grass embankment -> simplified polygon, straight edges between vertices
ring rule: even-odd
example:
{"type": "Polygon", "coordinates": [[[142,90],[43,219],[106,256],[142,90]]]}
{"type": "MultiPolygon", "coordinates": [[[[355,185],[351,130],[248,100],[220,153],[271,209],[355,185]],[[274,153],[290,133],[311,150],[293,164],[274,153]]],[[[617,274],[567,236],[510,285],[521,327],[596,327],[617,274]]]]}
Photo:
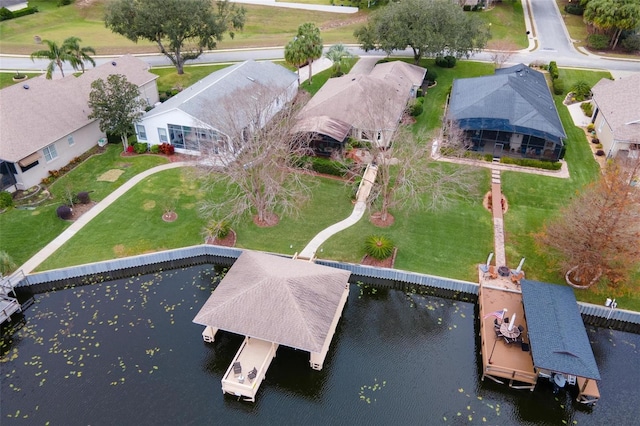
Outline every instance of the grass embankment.
{"type": "Polygon", "coordinates": [[[496,48],[523,49],[528,47],[529,43],[524,20],[524,15],[522,3],[518,1],[509,2],[494,3],[494,7],[489,10],[482,12],[468,12],[471,13],[477,13],[490,27],[491,38],[488,43],[487,48],[491,49],[496,48]]]}
{"type": "MultiPolygon", "coordinates": [[[[97,0],[86,6],[75,3],[69,6],[57,7],[55,2],[48,0],[31,0],[28,5],[39,7],[40,13],[6,21],[0,22],[0,49],[1,53],[29,54],[36,50],[42,49],[42,45],[34,44],[34,36],[59,42],[71,36],[81,37],[83,46],[92,46],[98,55],[159,52],[155,43],[140,41],[136,44],[106,28],[103,21],[105,0],[97,0]]],[[[275,7],[243,5],[247,11],[245,27],[243,31],[236,34],[233,40],[227,34],[217,48],[284,46],[295,34],[299,25],[304,22],[314,22],[321,29],[324,42],[328,44],[340,42],[356,42],[353,33],[366,19],[368,11],[361,11],[355,14],[342,14],[291,9],[283,9],[275,7]]]]}
{"type": "MultiPolygon", "coordinates": [[[[49,189],[53,197],[50,201],[34,210],[23,210],[14,208],[0,215],[0,227],[2,234],[0,241],[0,250],[6,251],[18,265],[22,264],[46,245],[71,224],[56,217],[56,208],[64,203],[64,198],[67,188],[74,193],[82,191],[92,191],[91,198],[99,201],[132,177],[141,172],[157,165],[166,163],[168,159],[158,156],[145,156],[119,157],[122,150],[119,145],[108,145],[107,150],[102,154],[93,156],[73,170],[52,184],[49,189]],[[123,174],[114,182],[100,182],[96,179],[110,169],[123,170],[123,174]]],[[[95,240],[92,245],[99,245],[101,241],[95,240]]],[[[114,228],[110,228],[110,232],[115,233],[114,228]]]]}

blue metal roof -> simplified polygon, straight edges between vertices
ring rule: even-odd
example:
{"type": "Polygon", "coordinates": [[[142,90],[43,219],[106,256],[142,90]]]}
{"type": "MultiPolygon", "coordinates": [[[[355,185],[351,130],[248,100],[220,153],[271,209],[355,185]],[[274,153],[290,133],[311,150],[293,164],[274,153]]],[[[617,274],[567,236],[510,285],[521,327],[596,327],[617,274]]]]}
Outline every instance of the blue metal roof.
{"type": "Polygon", "coordinates": [[[573,291],[570,287],[522,279],[521,286],[529,339],[535,367],[553,371],[596,380],[600,380],[600,375],[579,309],[573,291]]]}

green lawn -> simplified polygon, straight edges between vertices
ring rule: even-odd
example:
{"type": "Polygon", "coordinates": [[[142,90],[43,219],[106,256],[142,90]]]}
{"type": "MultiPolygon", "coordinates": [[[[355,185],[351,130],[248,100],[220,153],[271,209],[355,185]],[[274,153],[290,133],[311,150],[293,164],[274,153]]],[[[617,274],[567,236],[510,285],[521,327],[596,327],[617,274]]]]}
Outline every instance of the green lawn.
{"type": "MultiPolygon", "coordinates": [[[[125,194],[80,231],[40,266],[39,270],[45,270],[149,252],[199,244],[203,241],[201,230],[205,222],[197,213],[198,202],[204,197],[223,197],[225,188],[220,186],[208,194],[202,192],[190,168],[166,170],[150,177],[125,194]],[[175,222],[167,223],[162,220],[163,207],[168,198],[173,201],[178,218],[175,222]],[[119,232],[112,232],[115,227],[119,232]]],[[[269,228],[259,228],[248,219],[233,227],[237,234],[237,246],[280,253],[292,254],[296,251],[301,251],[317,232],[349,215],[352,208],[350,200],[351,189],[342,182],[331,179],[309,177],[307,181],[313,185],[313,199],[302,208],[299,218],[283,218],[276,226],[269,228]]]]}
{"type": "Polygon", "coordinates": [[[157,80],[158,92],[162,93],[173,88],[178,87],[186,88],[205,77],[211,73],[229,66],[232,64],[217,64],[215,65],[189,65],[184,67],[184,74],[179,75],[174,67],[153,68],[149,71],[159,76],[157,80]]]}
{"type": "MultiPolygon", "coordinates": [[[[13,81],[13,77],[15,74],[15,72],[0,72],[0,89],[13,85],[18,83],[13,81]]],[[[41,75],[41,73],[23,73],[29,77],[29,79],[41,75]]],[[[19,83],[24,84],[25,83],[21,82],[19,83]]]]}
{"type": "MultiPolygon", "coordinates": [[[[104,26],[103,17],[105,0],[96,0],[89,6],[81,6],[76,3],[63,7],[56,7],[56,2],[49,0],[30,0],[30,6],[37,6],[41,12],[16,19],[0,22],[0,52],[6,53],[28,54],[43,47],[34,43],[34,35],[59,42],[70,36],[81,37],[83,45],[94,47],[98,55],[134,53],[158,52],[156,44],[145,41],[134,43],[122,36],[113,33],[104,26]]],[[[353,32],[361,23],[368,12],[362,11],[355,14],[341,14],[291,9],[287,9],[285,14],[281,8],[263,6],[243,5],[248,12],[244,30],[240,32],[232,39],[226,35],[218,47],[225,48],[283,46],[294,36],[300,23],[313,22],[321,29],[325,43],[354,42],[353,32]]]]}
{"type": "MultiPolygon", "coordinates": [[[[508,201],[509,209],[504,218],[506,234],[506,253],[510,263],[515,263],[522,257],[526,258],[524,268],[529,279],[561,284],[565,281],[559,271],[548,268],[548,260],[536,245],[535,233],[540,231],[545,221],[553,218],[575,193],[589,183],[597,179],[600,169],[594,159],[583,130],[574,126],[567,108],[562,103],[564,96],[555,96],[556,106],[568,137],[566,158],[571,175],[570,180],[511,172],[502,173],[502,189],[508,201]]],[[[576,81],[585,80],[591,85],[603,78],[609,77],[609,72],[593,72],[581,70],[560,69],[560,76],[565,82],[565,87],[570,88],[576,81]]],[[[576,290],[576,297],[580,300],[601,304],[604,299],[612,294],[612,289],[599,287],[586,292],[576,290]]],[[[640,310],[640,300],[637,295],[621,292],[617,294],[621,305],[628,309],[640,310]]]]}
{"type": "MultiPolygon", "coordinates": [[[[313,96],[326,82],[331,76],[333,71],[331,67],[317,74],[313,75],[312,81],[310,84],[308,80],[302,83],[300,87],[307,91],[313,96]]],[[[359,59],[354,57],[355,58],[345,59],[344,64],[342,68],[343,73],[347,74],[359,59]]]]}
{"type": "Polygon", "coordinates": [[[527,48],[529,44],[525,26],[523,9],[521,2],[517,1],[508,2],[494,3],[495,6],[491,9],[483,12],[468,12],[471,13],[477,13],[490,27],[491,39],[488,44],[488,49],[495,48],[511,45],[513,49],[522,49],[527,48]]]}
{"type": "Polygon", "coordinates": [[[92,157],[65,176],[60,178],[50,186],[50,190],[54,198],[50,201],[34,210],[23,210],[14,208],[0,215],[0,227],[2,234],[0,241],[0,250],[6,251],[18,265],[22,264],[67,228],[71,223],[57,219],[56,208],[61,205],[67,187],[75,193],[82,191],[92,191],[91,198],[99,201],[133,176],[147,169],[167,162],[166,158],[148,155],[120,158],[121,147],[117,145],[108,145],[106,152],[92,157]],[[116,182],[99,182],[95,179],[106,171],[116,168],[125,171],[116,182]]]}

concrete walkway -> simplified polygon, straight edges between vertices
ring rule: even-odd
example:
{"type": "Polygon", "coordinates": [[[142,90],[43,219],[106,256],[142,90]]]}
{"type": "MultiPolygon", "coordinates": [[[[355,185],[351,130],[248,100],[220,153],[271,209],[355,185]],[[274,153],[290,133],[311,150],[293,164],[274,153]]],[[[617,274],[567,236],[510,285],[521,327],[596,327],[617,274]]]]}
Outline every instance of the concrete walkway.
{"type": "Polygon", "coordinates": [[[192,163],[184,162],[174,162],[149,169],[133,177],[106,197],[83,215],[47,245],[21,266],[17,269],[23,271],[25,275],[30,273],[39,265],[76,234],[82,228],[99,214],[112,204],[116,200],[141,181],[151,175],[165,170],[192,165],[192,163]]]}
{"type": "Polygon", "coordinates": [[[377,166],[369,164],[364,173],[356,198],[356,203],[352,212],[349,217],[323,230],[315,236],[299,254],[298,257],[304,259],[310,259],[314,258],[317,251],[321,244],[337,233],[357,223],[362,217],[366,210],[368,198],[377,174],[377,166]]]}

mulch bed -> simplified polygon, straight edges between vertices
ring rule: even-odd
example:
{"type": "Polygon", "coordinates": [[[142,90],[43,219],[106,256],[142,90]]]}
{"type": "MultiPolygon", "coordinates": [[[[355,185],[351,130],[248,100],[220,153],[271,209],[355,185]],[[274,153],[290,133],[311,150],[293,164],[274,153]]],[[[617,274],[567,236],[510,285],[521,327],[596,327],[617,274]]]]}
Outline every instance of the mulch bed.
{"type": "Polygon", "coordinates": [[[162,216],[163,221],[168,222],[174,222],[178,217],[177,213],[176,213],[172,211],[168,211],[170,212],[165,212],[162,216]]]}
{"type": "Polygon", "coordinates": [[[364,256],[361,262],[362,265],[372,266],[376,267],[393,268],[394,266],[397,253],[397,248],[394,248],[393,255],[388,258],[381,260],[376,259],[371,257],[367,255],[364,256]]]}
{"type": "Polygon", "coordinates": [[[268,214],[264,219],[263,221],[259,220],[258,215],[253,216],[253,222],[259,227],[271,227],[277,225],[279,222],[279,216],[275,214],[268,214]]]}
{"type": "Polygon", "coordinates": [[[94,201],[92,201],[87,204],[74,204],[72,208],[72,214],[71,221],[74,221],[81,217],[84,213],[88,211],[98,203],[94,201]]]}
{"type": "Polygon", "coordinates": [[[387,213],[387,216],[385,220],[382,219],[382,217],[381,213],[377,212],[378,213],[373,213],[370,217],[370,221],[374,226],[381,227],[388,227],[394,224],[395,220],[395,219],[391,214],[387,213]]]}
{"type": "Polygon", "coordinates": [[[236,233],[232,230],[230,230],[229,234],[224,238],[220,239],[216,238],[207,238],[205,242],[207,244],[229,247],[235,247],[236,241],[236,233]]]}

